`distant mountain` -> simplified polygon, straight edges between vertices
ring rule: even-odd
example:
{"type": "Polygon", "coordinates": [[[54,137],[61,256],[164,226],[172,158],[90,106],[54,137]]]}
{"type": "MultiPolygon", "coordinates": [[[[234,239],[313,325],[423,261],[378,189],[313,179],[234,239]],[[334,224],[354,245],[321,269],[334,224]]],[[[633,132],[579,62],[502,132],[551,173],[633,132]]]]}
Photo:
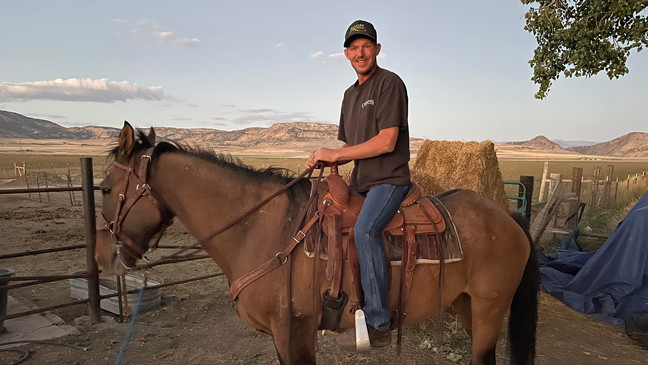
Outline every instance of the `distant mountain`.
{"type": "Polygon", "coordinates": [[[560,140],[556,139],[552,141],[558,144],[562,147],[567,149],[572,147],[589,146],[596,144],[600,142],[581,140],[560,140]]]}
{"type": "Polygon", "coordinates": [[[76,135],[67,129],[55,123],[49,121],[27,117],[20,114],[7,111],[0,110],[0,137],[7,138],[22,138],[45,139],[76,139],[76,135]]]}
{"type": "Polygon", "coordinates": [[[558,144],[548,139],[544,136],[537,136],[532,139],[527,141],[511,142],[506,143],[505,145],[513,147],[520,149],[532,150],[553,151],[561,151],[568,152],[558,144]]]}
{"type": "Polygon", "coordinates": [[[86,127],[73,127],[67,128],[69,132],[73,133],[75,135],[75,139],[116,139],[119,135],[120,130],[116,128],[109,127],[93,126],[88,126],[86,127]]]}
{"type": "Polygon", "coordinates": [[[337,142],[337,126],[331,124],[299,122],[292,123],[278,123],[267,128],[253,127],[240,130],[228,131],[213,129],[185,129],[162,127],[155,128],[156,135],[182,143],[212,146],[221,144],[226,145],[234,145],[259,146],[286,143],[299,143],[303,141],[310,142],[320,140],[326,142],[337,142]]]}
{"type": "MultiPolygon", "coordinates": [[[[172,140],[192,146],[208,147],[219,151],[237,154],[244,154],[250,152],[260,153],[281,151],[291,154],[301,155],[311,152],[318,147],[338,148],[341,144],[337,139],[337,125],[318,123],[297,122],[295,123],[278,123],[266,128],[256,127],[230,131],[211,129],[189,129],[162,127],[155,127],[157,137],[161,140],[172,140]]],[[[116,128],[92,126],[66,128],[49,121],[27,117],[17,113],[0,110],[0,138],[96,140],[107,141],[116,140],[120,130],[116,128]]],[[[565,149],[559,144],[542,136],[538,136],[528,141],[510,142],[498,144],[502,150],[523,151],[540,151],[570,154],[574,153],[615,156],[625,156],[648,157],[648,133],[633,132],[608,142],[565,149]]],[[[424,140],[411,137],[410,143],[411,151],[415,152],[424,140]]]]}
{"type": "MultiPolygon", "coordinates": [[[[155,128],[158,139],[163,140],[171,140],[192,146],[206,147],[228,152],[244,154],[249,151],[285,151],[289,153],[309,153],[318,147],[339,147],[342,143],[337,140],[337,126],[331,124],[299,122],[295,123],[278,123],[266,128],[257,127],[231,131],[212,129],[189,129],[162,127],[155,128]]],[[[0,111],[0,138],[43,139],[104,140],[116,140],[120,130],[116,128],[90,126],[65,128],[57,124],[43,120],[31,118],[16,113],[5,111],[0,111]]],[[[423,140],[417,139],[412,139],[412,148],[416,149],[423,140]]]]}
{"type": "Polygon", "coordinates": [[[638,132],[632,132],[607,142],[599,143],[594,145],[569,148],[568,150],[584,154],[611,156],[640,157],[648,157],[648,133],[638,132]]]}

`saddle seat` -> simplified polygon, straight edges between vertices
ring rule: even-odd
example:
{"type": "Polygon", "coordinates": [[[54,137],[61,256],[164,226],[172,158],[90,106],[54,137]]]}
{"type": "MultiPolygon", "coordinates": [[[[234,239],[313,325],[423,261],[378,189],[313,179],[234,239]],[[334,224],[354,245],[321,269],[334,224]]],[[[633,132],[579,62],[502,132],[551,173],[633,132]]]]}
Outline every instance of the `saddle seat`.
{"type": "MultiPolygon", "coordinates": [[[[421,189],[412,181],[408,193],[394,216],[383,230],[395,236],[403,235],[405,225],[416,225],[416,234],[437,233],[445,232],[446,224],[441,213],[429,199],[425,198],[421,199],[421,189]]],[[[340,175],[333,173],[323,180],[328,186],[328,192],[320,199],[319,208],[320,212],[325,212],[324,219],[324,227],[328,226],[331,215],[339,215],[341,219],[341,229],[344,234],[348,234],[355,224],[357,220],[365,198],[359,195],[353,195],[349,193],[349,188],[340,175]]]]}

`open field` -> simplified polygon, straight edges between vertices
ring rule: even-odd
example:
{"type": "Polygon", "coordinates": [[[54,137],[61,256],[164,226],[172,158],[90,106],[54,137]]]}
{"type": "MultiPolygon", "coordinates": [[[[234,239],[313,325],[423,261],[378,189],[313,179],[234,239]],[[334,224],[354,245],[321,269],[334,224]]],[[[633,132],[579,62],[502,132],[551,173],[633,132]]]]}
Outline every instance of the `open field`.
{"type": "MultiPolygon", "coordinates": [[[[228,282],[222,277],[163,289],[161,308],[143,314],[138,319],[126,359],[126,363],[149,364],[274,364],[276,359],[270,338],[247,327],[234,313],[228,295],[228,282]]],[[[628,338],[621,329],[573,311],[546,293],[542,293],[540,299],[537,364],[641,364],[645,359],[645,350],[628,338]]],[[[83,243],[82,207],[70,205],[67,193],[54,193],[50,202],[40,202],[35,196],[30,200],[26,194],[0,196],[0,252],[10,253],[83,243]]],[[[318,362],[329,364],[382,363],[421,364],[467,364],[469,360],[469,340],[452,315],[447,314],[443,331],[438,318],[407,327],[404,336],[404,354],[397,358],[393,346],[366,354],[351,354],[340,351],[334,344],[335,334],[319,335],[318,362]]],[[[99,180],[108,166],[105,156],[111,145],[93,146],[80,146],[42,144],[38,151],[20,152],[0,149],[1,180],[13,180],[13,164],[25,163],[28,172],[44,172],[62,175],[71,172],[75,186],[79,184],[79,160],[80,156],[93,157],[95,176],[99,180]]],[[[127,326],[110,320],[105,323],[89,327],[81,327],[81,334],[64,339],[64,343],[91,346],[86,353],[65,348],[31,345],[24,347],[34,352],[25,364],[105,364],[114,361],[127,326]]],[[[538,189],[545,161],[550,161],[549,170],[570,178],[573,167],[582,167],[586,180],[597,165],[605,172],[608,164],[615,164],[614,179],[648,170],[648,160],[626,159],[587,160],[573,159],[550,159],[545,156],[511,158],[508,154],[500,157],[499,165],[504,180],[518,181],[520,175],[534,175],[538,189]]],[[[0,261],[0,266],[15,268],[18,276],[60,274],[85,269],[83,251],[69,251],[40,256],[24,257],[0,261]]],[[[49,284],[12,290],[10,294],[33,307],[43,307],[69,301],[69,289],[66,281],[49,284]]],[[[150,278],[162,283],[217,272],[218,268],[210,259],[154,269],[150,278]]],[[[282,167],[298,173],[304,169],[305,156],[283,158],[277,150],[276,155],[260,156],[252,153],[238,156],[244,163],[257,168],[282,167]]],[[[174,223],[163,237],[162,244],[190,244],[194,242],[180,223],[174,223]]],[[[86,313],[86,306],[77,306],[53,311],[69,324],[86,313]]],[[[497,349],[498,362],[507,363],[506,344],[502,338],[497,349]]],[[[22,180],[0,183],[0,188],[22,187],[22,180]]],[[[0,365],[14,359],[0,352],[0,365]]],[[[99,207],[102,201],[97,191],[96,202],[99,207]]],[[[157,251],[152,258],[165,253],[157,251]]]]}
{"type": "MultiPolygon", "coordinates": [[[[220,277],[203,281],[165,288],[162,293],[162,307],[142,314],[138,318],[124,362],[130,364],[194,364],[275,364],[276,358],[270,338],[246,326],[236,315],[229,298],[227,279],[220,277]]],[[[626,336],[622,329],[573,311],[546,293],[541,292],[536,364],[644,364],[646,351],[626,336]]],[[[40,202],[35,198],[29,199],[26,194],[0,196],[0,252],[10,253],[79,244],[84,242],[82,211],[80,205],[69,206],[67,193],[53,193],[51,203],[40,202]]],[[[469,340],[452,314],[446,314],[444,326],[436,319],[405,327],[403,354],[397,358],[394,345],[364,354],[354,354],[341,351],[334,345],[335,333],[318,336],[318,362],[325,364],[469,364],[469,340]]],[[[129,323],[116,323],[111,316],[105,322],[91,327],[78,325],[81,333],[59,340],[63,343],[90,347],[88,351],[34,344],[22,346],[32,354],[24,364],[105,364],[114,362],[129,323]]],[[[20,257],[0,261],[0,266],[14,268],[19,276],[71,273],[85,268],[85,259],[83,249],[36,256],[20,257]]],[[[70,293],[67,280],[53,283],[11,290],[9,294],[34,308],[69,302],[70,293]]],[[[218,272],[218,267],[209,259],[156,268],[150,272],[150,279],[163,283],[218,272]]],[[[160,244],[191,244],[196,241],[187,234],[183,226],[177,222],[168,229],[160,244]]],[[[75,324],[75,319],[88,313],[85,305],[52,311],[69,324],[75,324]]],[[[497,358],[499,363],[509,363],[504,338],[498,343],[497,358]]],[[[277,160],[245,157],[245,161],[253,165],[280,164],[277,160]]],[[[11,353],[0,353],[0,364],[7,364],[16,359],[11,353]]],[[[159,249],[151,255],[152,260],[170,252],[159,249]]],[[[96,192],[96,204],[101,205],[100,193],[96,192]]],[[[297,161],[283,161],[290,165],[297,161]]]]}
{"type": "MultiPolygon", "coordinates": [[[[535,183],[534,192],[537,199],[545,161],[549,161],[549,173],[561,173],[565,179],[571,178],[573,167],[579,167],[583,169],[583,177],[586,181],[591,178],[595,167],[600,167],[603,179],[608,165],[614,165],[614,173],[611,180],[624,180],[629,175],[634,176],[643,172],[648,172],[648,159],[625,158],[612,158],[597,160],[582,160],[578,159],[570,160],[563,159],[555,160],[540,158],[536,160],[505,157],[499,157],[499,167],[504,181],[519,181],[519,176],[524,175],[534,176],[535,183]]],[[[35,172],[43,171],[63,175],[69,167],[73,175],[79,175],[79,160],[81,156],[93,158],[95,176],[101,177],[101,172],[108,167],[109,162],[106,158],[107,147],[102,154],[97,153],[85,155],[79,152],[64,154],[37,153],[33,152],[23,153],[14,153],[0,152],[0,165],[2,169],[0,179],[9,179],[14,178],[13,164],[21,165],[25,163],[28,171],[35,172]]],[[[271,166],[285,168],[297,173],[303,171],[306,157],[291,157],[271,156],[267,157],[252,155],[234,155],[245,163],[256,168],[263,168],[271,166]]]]}

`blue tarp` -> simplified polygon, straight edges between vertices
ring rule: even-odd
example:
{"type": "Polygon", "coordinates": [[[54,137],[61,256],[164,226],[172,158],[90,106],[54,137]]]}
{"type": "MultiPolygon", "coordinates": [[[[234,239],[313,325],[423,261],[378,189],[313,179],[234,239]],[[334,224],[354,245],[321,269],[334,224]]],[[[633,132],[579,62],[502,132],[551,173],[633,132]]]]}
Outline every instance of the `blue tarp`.
{"type": "Polygon", "coordinates": [[[549,293],[569,306],[579,312],[592,315],[604,321],[620,326],[624,326],[624,320],[631,316],[648,315],[648,191],[642,197],[618,225],[600,249],[593,252],[582,252],[577,241],[579,231],[577,229],[561,243],[555,254],[546,255],[538,251],[538,255],[542,284],[549,293]]]}

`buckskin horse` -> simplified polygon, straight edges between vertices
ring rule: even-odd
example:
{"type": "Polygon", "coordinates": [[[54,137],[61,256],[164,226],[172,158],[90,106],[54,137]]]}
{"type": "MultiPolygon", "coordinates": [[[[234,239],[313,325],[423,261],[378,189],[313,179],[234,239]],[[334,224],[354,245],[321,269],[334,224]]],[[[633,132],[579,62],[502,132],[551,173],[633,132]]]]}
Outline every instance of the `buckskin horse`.
{"type": "MultiPolygon", "coordinates": [[[[264,271],[241,288],[235,300],[235,308],[240,318],[255,329],[271,335],[280,364],[314,364],[318,328],[321,318],[321,308],[314,304],[315,292],[321,295],[327,288],[324,265],[319,265],[301,249],[287,250],[288,246],[302,245],[294,235],[303,224],[300,215],[309,200],[311,180],[302,178],[262,206],[230,224],[250,207],[272,195],[291,180],[281,169],[256,170],[220,154],[166,142],[155,144],[155,133],[152,127],[148,135],[126,122],[120,133],[118,146],[112,149],[113,167],[100,186],[103,197],[102,213],[98,220],[96,259],[103,274],[123,273],[133,267],[150,246],[155,247],[166,228],[176,216],[226,275],[231,284],[251,273],[264,271]]],[[[405,323],[414,323],[431,317],[442,308],[453,307],[460,322],[472,339],[472,364],[495,364],[495,349],[505,318],[509,313],[509,350],[512,364],[525,364],[534,362],[539,276],[532,243],[524,218],[510,214],[486,198],[470,190],[459,190],[440,198],[453,217],[463,248],[464,260],[445,263],[443,286],[439,285],[440,265],[419,265],[415,268],[405,323]]],[[[389,307],[395,309],[400,267],[392,266],[389,307]]],[[[353,328],[354,316],[346,311],[340,321],[340,328],[353,328]]],[[[350,280],[345,277],[341,285],[344,291],[352,290],[350,280]]]]}

